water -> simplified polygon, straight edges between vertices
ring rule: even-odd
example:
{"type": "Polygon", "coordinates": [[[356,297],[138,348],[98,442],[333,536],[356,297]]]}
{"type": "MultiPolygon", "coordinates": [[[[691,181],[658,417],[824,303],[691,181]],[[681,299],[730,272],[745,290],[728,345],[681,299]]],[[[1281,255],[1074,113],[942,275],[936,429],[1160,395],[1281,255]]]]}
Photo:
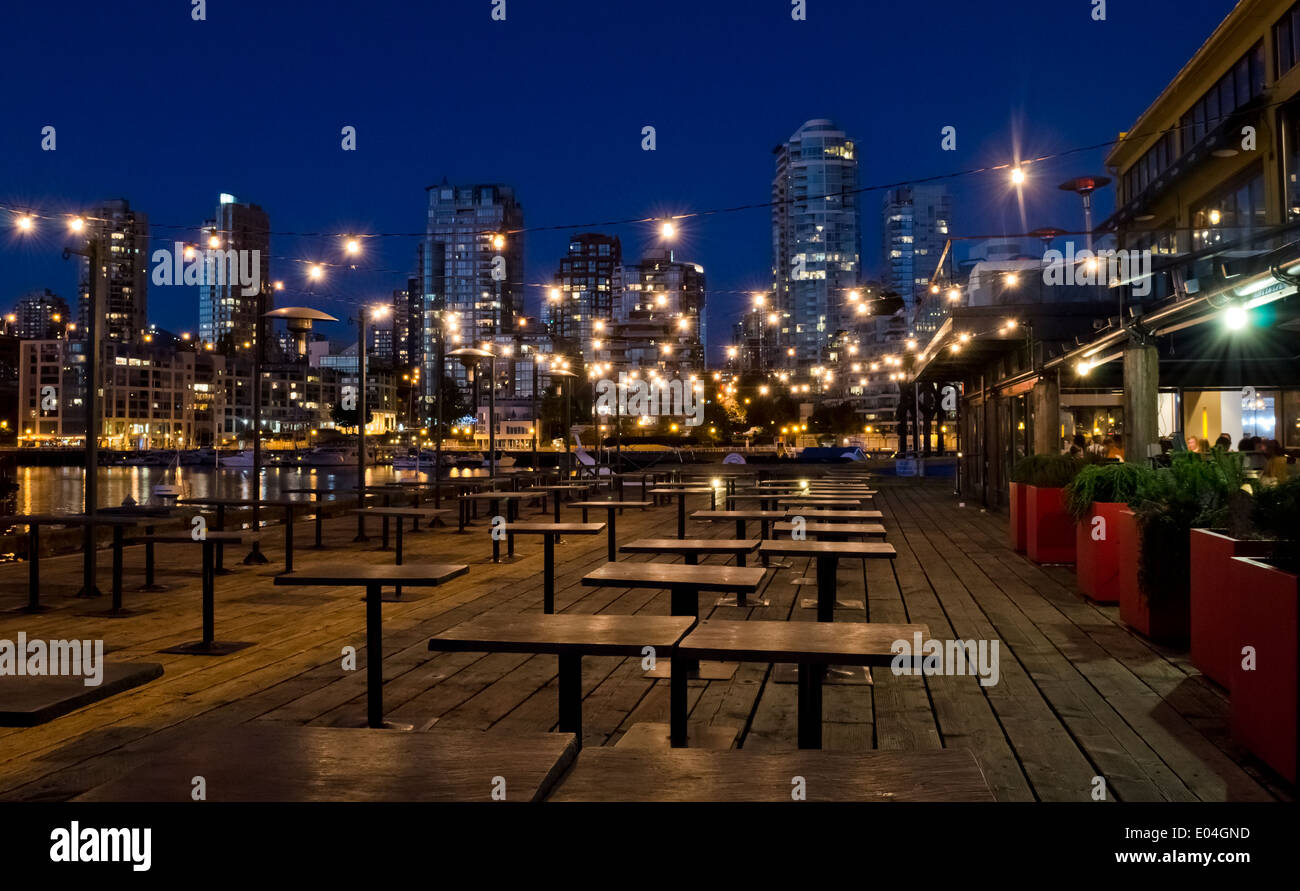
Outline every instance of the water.
{"type": "MultiPolygon", "coordinates": [[[[182,498],[254,498],[254,478],[251,468],[228,468],[180,467],[175,471],[165,467],[103,467],[98,470],[98,507],[119,507],[129,494],[138,504],[165,503],[151,493],[157,483],[177,483],[182,489],[182,498]]],[[[20,488],[14,495],[0,502],[0,514],[23,513],[80,512],[83,508],[84,467],[17,467],[13,478],[20,488]]],[[[356,468],[276,468],[263,469],[260,497],[273,500],[282,497],[283,490],[293,488],[330,488],[351,495],[357,479],[356,468]]],[[[379,485],[400,481],[431,481],[432,475],[423,471],[394,470],[390,465],[367,468],[366,485],[379,485]]],[[[486,469],[450,470],[449,478],[469,478],[488,475],[486,469]]],[[[308,498],[303,495],[285,497],[308,498]]]]}

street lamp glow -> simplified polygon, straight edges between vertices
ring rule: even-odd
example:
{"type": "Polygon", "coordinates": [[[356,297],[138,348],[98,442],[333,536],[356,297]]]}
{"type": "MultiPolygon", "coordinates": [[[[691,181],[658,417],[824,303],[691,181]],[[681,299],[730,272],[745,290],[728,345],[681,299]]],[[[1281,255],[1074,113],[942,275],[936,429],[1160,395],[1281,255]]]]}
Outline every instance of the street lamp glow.
{"type": "Polygon", "coordinates": [[[350,255],[357,255],[360,251],[360,242],[355,239],[349,239],[345,244],[345,252],[350,255]]]}
{"type": "Polygon", "coordinates": [[[68,222],[68,226],[71,231],[75,233],[79,233],[84,229],[85,221],[80,217],[72,217],[68,222]]]}
{"type": "Polygon", "coordinates": [[[492,239],[492,245],[494,249],[499,250],[504,249],[506,241],[504,235],[500,234],[495,234],[492,239]]]}
{"type": "Polygon", "coordinates": [[[959,288],[953,287],[955,288],[950,289],[947,296],[949,300],[955,302],[960,300],[961,296],[959,288]]]}
{"type": "Polygon", "coordinates": [[[313,280],[319,280],[323,277],[324,271],[322,267],[318,264],[310,267],[308,273],[309,277],[313,280]]]}
{"type": "Polygon", "coordinates": [[[663,238],[670,239],[674,237],[676,233],[676,229],[674,223],[671,221],[664,221],[661,226],[661,234],[663,238]]]}
{"type": "Polygon", "coordinates": [[[1025,181],[1025,175],[1024,170],[1018,166],[1012,169],[1011,177],[1012,183],[1016,185],[1022,185],[1025,181]]]}
{"type": "Polygon", "coordinates": [[[549,295],[551,302],[558,302],[561,298],[561,292],[559,288],[552,288],[549,295]]]}
{"type": "Polygon", "coordinates": [[[1249,321],[1248,311],[1240,305],[1234,305],[1229,307],[1223,313],[1224,323],[1229,330],[1241,330],[1246,327],[1249,321]]]}
{"type": "Polygon", "coordinates": [[[273,283],[274,290],[280,291],[284,290],[285,285],[283,281],[278,281],[278,280],[273,283]]]}
{"type": "Polygon", "coordinates": [[[1019,276],[1015,273],[1009,273],[1004,278],[1006,285],[1010,287],[1016,287],[1019,282],[1019,276]]]}
{"type": "Polygon", "coordinates": [[[31,216],[24,215],[17,218],[16,224],[19,230],[26,232],[32,230],[34,226],[34,222],[31,216]]]}
{"type": "Polygon", "coordinates": [[[214,249],[219,249],[221,246],[221,239],[216,235],[214,234],[209,237],[208,244],[209,248],[214,249]]]}

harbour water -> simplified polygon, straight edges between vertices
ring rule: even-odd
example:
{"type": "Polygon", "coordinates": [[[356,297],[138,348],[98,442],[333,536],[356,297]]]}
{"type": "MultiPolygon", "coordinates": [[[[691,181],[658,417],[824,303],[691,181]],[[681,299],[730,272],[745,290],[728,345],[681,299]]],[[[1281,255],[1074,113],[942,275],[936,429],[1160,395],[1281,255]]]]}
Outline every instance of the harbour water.
{"type": "MultiPolygon", "coordinates": [[[[182,498],[218,497],[253,498],[255,484],[252,470],[248,468],[181,467],[175,470],[164,467],[103,467],[98,470],[98,499],[100,508],[120,506],[129,497],[138,504],[163,503],[152,493],[153,485],[165,482],[180,485],[182,498]]],[[[83,508],[84,468],[23,466],[16,469],[13,479],[18,485],[18,491],[0,501],[0,514],[23,513],[80,512],[83,508]]],[[[262,475],[261,498],[277,499],[285,489],[313,487],[337,489],[350,495],[357,478],[355,468],[265,468],[262,475]]],[[[431,474],[412,470],[395,470],[390,465],[367,468],[367,485],[378,485],[398,481],[431,480],[431,474]]],[[[486,475],[486,470],[449,470],[449,478],[462,478],[486,475]]]]}

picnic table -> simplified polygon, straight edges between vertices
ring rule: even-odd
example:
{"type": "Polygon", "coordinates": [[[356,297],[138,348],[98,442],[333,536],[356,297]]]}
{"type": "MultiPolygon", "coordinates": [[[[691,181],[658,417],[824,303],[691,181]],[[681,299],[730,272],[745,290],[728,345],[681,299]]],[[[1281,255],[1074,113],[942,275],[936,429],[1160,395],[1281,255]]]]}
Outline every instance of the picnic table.
{"type": "Polygon", "coordinates": [[[205,530],[199,538],[195,538],[192,531],[182,531],[149,535],[136,539],[140,543],[200,545],[202,553],[201,573],[202,605],[202,637],[200,641],[189,642],[164,649],[161,652],[194,655],[223,656],[251,646],[252,642],[221,642],[215,640],[215,582],[216,570],[215,553],[217,548],[226,544],[238,545],[242,543],[242,535],[238,533],[205,530]]]}
{"type": "MultiPolygon", "coordinates": [[[[792,662],[798,664],[798,744],[800,749],[821,747],[822,702],[822,681],[828,664],[859,666],[888,665],[894,660],[893,644],[900,640],[911,641],[918,632],[923,640],[929,638],[928,626],[913,624],[842,623],[834,624],[782,621],[757,621],[739,622],[707,620],[701,622],[678,644],[677,655],[684,662],[707,659],[731,662],[792,662]]],[[[685,746],[687,736],[687,676],[675,663],[670,686],[671,737],[673,746],[685,746]]]]}
{"type": "Polygon", "coordinates": [[[550,654],[558,656],[559,688],[559,731],[576,734],[578,746],[582,744],[582,660],[584,656],[619,656],[646,657],[648,647],[656,662],[662,659],[671,661],[674,648],[695,622],[687,617],[592,615],[561,614],[543,616],[487,613],[433,635],[428,644],[430,651],[550,654]]]}
{"type": "MultiPolygon", "coordinates": [[[[508,555],[514,557],[514,535],[540,535],[544,540],[544,593],[543,612],[549,614],[554,612],[554,595],[555,545],[562,535],[568,534],[581,535],[595,535],[604,530],[606,524],[572,523],[516,523],[505,526],[508,545],[508,555]]],[[[494,560],[496,560],[500,541],[493,537],[494,560]]]]}
{"type": "Polygon", "coordinates": [[[654,506],[654,502],[648,501],[623,501],[603,500],[601,501],[591,501],[571,502],[568,507],[582,509],[582,523],[588,523],[589,510],[596,509],[605,509],[607,513],[608,539],[608,559],[610,563],[617,561],[616,540],[616,513],[621,514],[624,508],[639,508],[643,510],[654,506]]]}
{"type": "Polygon", "coordinates": [[[339,587],[352,586],[364,587],[366,592],[367,702],[367,727],[398,729],[396,725],[386,724],[383,718],[383,693],[382,588],[393,586],[438,586],[467,573],[469,566],[445,564],[406,564],[399,566],[380,566],[364,564],[338,564],[319,566],[289,574],[276,575],[274,585],[339,587]]]}
{"type": "Polygon", "coordinates": [[[802,778],[806,800],[834,802],[951,801],[989,802],[994,798],[976,760],[969,750],[836,752],[807,750],[778,753],[754,753],[747,750],[720,752],[678,748],[645,752],[604,746],[580,750],[575,761],[546,797],[547,802],[791,802],[794,777],[802,778]]]}
{"type": "Polygon", "coordinates": [[[190,801],[193,776],[205,777],[208,801],[241,802],[392,802],[492,802],[496,777],[503,777],[507,801],[541,801],[578,752],[576,742],[569,734],[531,733],[505,735],[472,731],[441,731],[405,734],[375,734],[362,729],[305,726],[266,722],[252,722],[192,736],[164,753],[152,755],[145,764],[83,794],[76,801],[155,802],[190,801]]]}
{"type": "Polygon", "coordinates": [[[711,498],[711,509],[716,509],[716,491],[711,488],[704,488],[691,487],[687,488],[656,488],[651,490],[650,494],[657,496],[677,497],[678,538],[684,540],[686,527],[686,496],[694,494],[709,494],[711,498]]]}

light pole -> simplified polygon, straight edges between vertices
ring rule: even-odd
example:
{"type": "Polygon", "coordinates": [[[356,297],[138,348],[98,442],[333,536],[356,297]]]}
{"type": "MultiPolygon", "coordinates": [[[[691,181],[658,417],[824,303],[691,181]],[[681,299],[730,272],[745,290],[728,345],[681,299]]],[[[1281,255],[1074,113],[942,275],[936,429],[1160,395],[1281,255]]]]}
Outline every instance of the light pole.
{"type": "MultiPolygon", "coordinates": [[[[100,595],[96,582],[97,567],[95,515],[98,511],[97,481],[98,465],[98,439],[100,415],[99,392],[99,368],[101,339],[99,322],[103,247],[98,236],[87,237],[83,248],[65,248],[63,255],[65,259],[75,254],[86,258],[88,273],[88,304],[85,355],[85,413],[83,510],[87,517],[83,535],[83,586],[77,596],[92,597],[100,595]]],[[[74,233],[82,233],[85,223],[79,216],[69,220],[69,228],[74,233]]]]}
{"type": "MultiPolygon", "coordinates": [[[[368,384],[366,324],[368,318],[378,320],[387,316],[390,307],[384,306],[367,307],[363,306],[359,308],[357,319],[358,327],[357,407],[358,455],[357,461],[358,477],[358,507],[364,507],[366,470],[367,461],[366,430],[368,407],[368,384]]],[[[365,513],[358,512],[358,530],[354,542],[368,542],[365,527],[365,513]]]]}

